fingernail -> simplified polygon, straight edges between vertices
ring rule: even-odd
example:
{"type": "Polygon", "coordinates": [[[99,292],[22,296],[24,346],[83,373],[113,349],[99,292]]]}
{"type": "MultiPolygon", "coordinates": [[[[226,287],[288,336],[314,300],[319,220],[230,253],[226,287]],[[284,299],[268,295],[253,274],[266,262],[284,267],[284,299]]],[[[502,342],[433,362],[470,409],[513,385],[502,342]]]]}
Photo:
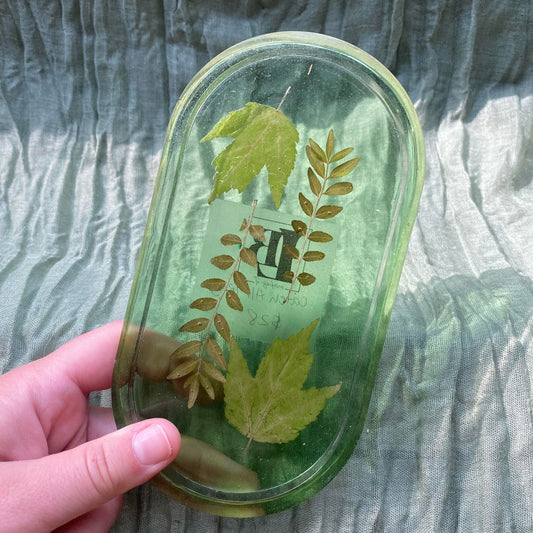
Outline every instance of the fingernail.
{"type": "Polygon", "coordinates": [[[133,439],[132,445],[134,453],[140,463],[144,465],[154,465],[168,459],[172,452],[172,447],[162,427],[158,424],[153,424],[135,435],[133,439]]]}

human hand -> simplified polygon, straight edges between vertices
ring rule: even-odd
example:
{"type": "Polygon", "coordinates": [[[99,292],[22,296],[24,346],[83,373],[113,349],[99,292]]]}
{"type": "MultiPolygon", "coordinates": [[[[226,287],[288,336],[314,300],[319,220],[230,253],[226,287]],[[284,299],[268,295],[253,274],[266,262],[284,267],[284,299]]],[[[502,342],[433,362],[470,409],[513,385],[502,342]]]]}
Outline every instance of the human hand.
{"type": "Polygon", "coordinates": [[[72,340],[48,356],[13,370],[0,377],[0,484],[2,491],[0,510],[0,528],[2,533],[15,532],[101,532],[108,531],[120,512],[124,492],[148,480],[165,467],[175,458],[180,446],[180,434],[173,424],[163,419],[144,420],[117,431],[110,409],[88,406],[88,395],[92,391],[110,388],[113,365],[121,329],[121,322],[114,322],[72,340]]]}

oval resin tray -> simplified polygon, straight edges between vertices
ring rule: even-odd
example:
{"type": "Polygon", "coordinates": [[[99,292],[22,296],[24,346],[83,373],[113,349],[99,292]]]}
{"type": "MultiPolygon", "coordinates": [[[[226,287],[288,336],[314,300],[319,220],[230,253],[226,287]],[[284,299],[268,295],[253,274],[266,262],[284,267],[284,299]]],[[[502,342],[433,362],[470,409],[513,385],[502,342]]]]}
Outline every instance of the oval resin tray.
{"type": "Polygon", "coordinates": [[[215,58],[192,80],[177,103],[169,125],[114,372],[113,407],[119,427],[149,417],[166,417],[178,427],[184,437],[178,458],[152,481],[165,492],[195,509],[225,516],[253,516],[280,511],[316,493],[335,475],[350,456],[362,430],[394,298],[423,183],[424,150],[421,130],[412,103],[398,82],[378,61],[350,44],[318,34],[291,32],[261,36],[236,45],[215,58]]]}

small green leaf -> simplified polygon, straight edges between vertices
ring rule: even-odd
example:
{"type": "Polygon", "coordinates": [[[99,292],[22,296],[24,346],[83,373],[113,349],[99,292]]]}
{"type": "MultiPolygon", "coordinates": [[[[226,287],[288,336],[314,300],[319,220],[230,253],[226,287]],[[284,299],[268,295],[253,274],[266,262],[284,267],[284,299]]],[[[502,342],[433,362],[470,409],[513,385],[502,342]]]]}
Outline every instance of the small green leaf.
{"type": "Polygon", "coordinates": [[[321,162],[326,163],[327,159],[326,155],[322,149],[313,139],[309,138],[309,143],[310,147],[317,157],[321,162]]]}
{"type": "Polygon", "coordinates": [[[196,318],[188,322],[179,328],[178,332],[189,332],[196,333],[202,331],[207,327],[209,320],[206,318],[200,317],[202,318],[196,318]]]}
{"type": "Polygon", "coordinates": [[[211,259],[211,263],[215,266],[220,269],[225,270],[231,267],[234,263],[234,258],[228,255],[221,255],[214,257],[211,259]]]}
{"type": "Polygon", "coordinates": [[[315,282],[316,278],[312,275],[308,273],[304,272],[300,273],[297,277],[298,281],[304,286],[307,286],[315,282]]]}
{"type": "Polygon", "coordinates": [[[316,217],[320,219],[327,219],[331,218],[335,216],[341,212],[343,208],[339,206],[327,205],[320,207],[316,213],[316,217]]]}
{"type": "Polygon", "coordinates": [[[218,291],[223,289],[226,283],[223,279],[217,278],[213,278],[205,280],[201,283],[201,287],[205,288],[212,291],[218,291]]]}
{"type": "Polygon", "coordinates": [[[238,235],[232,234],[227,234],[223,236],[222,236],[220,240],[222,244],[227,246],[229,245],[233,245],[242,244],[242,240],[241,239],[238,235]]]}
{"type": "Polygon", "coordinates": [[[229,307],[235,310],[242,311],[243,311],[243,307],[239,297],[236,292],[232,290],[228,290],[226,293],[226,301],[229,307]]]}
{"type": "Polygon", "coordinates": [[[325,232],[319,231],[314,231],[309,234],[308,238],[310,241],[317,242],[325,243],[326,242],[330,242],[333,238],[331,235],[325,232]]]}
{"type": "Polygon", "coordinates": [[[240,251],[240,257],[244,263],[245,263],[253,267],[257,267],[258,266],[257,257],[254,251],[249,248],[245,247],[243,247],[240,251]]]}
{"type": "Polygon", "coordinates": [[[330,163],[336,162],[342,159],[351,153],[354,149],[350,147],[340,151],[333,155],[334,156],[330,159],[330,163]]]}
{"type": "Polygon", "coordinates": [[[311,202],[301,193],[299,193],[299,202],[302,209],[306,215],[311,216],[313,212],[313,206],[311,202]]]}
{"type": "Polygon", "coordinates": [[[355,158],[341,164],[333,169],[329,176],[329,179],[339,178],[345,176],[354,170],[359,162],[360,158],[355,158]]]}
{"type": "Polygon", "coordinates": [[[209,298],[205,297],[204,298],[200,298],[194,301],[190,304],[190,308],[197,309],[204,311],[207,311],[212,309],[216,306],[217,300],[213,298],[209,298]]]}
{"type": "Polygon", "coordinates": [[[341,182],[331,185],[325,192],[326,195],[345,195],[353,191],[353,187],[352,183],[348,182],[341,182]]]}
{"type": "Polygon", "coordinates": [[[215,327],[220,335],[229,343],[230,341],[230,330],[227,322],[225,318],[221,315],[217,313],[213,320],[215,327]]]}
{"type": "Polygon", "coordinates": [[[307,251],[303,256],[303,260],[307,262],[317,261],[322,260],[325,256],[324,252],[318,251],[307,251]]]}
{"type": "Polygon", "coordinates": [[[286,254],[293,259],[298,259],[300,254],[298,250],[294,246],[287,244],[283,246],[283,249],[286,254]]]}
{"type": "Polygon", "coordinates": [[[312,192],[317,196],[320,194],[322,187],[316,175],[311,168],[308,168],[308,179],[310,187],[312,192]]]}
{"type": "Polygon", "coordinates": [[[307,226],[303,221],[297,220],[292,220],[291,224],[293,228],[293,229],[298,235],[303,236],[304,236],[307,230],[307,226]]]}
{"type": "Polygon", "coordinates": [[[237,287],[246,294],[250,296],[250,290],[248,282],[245,276],[239,271],[235,271],[233,275],[233,279],[237,287]]]}
{"type": "Polygon", "coordinates": [[[334,149],[335,143],[334,133],[332,129],[329,130],[326,146],[326,154],[328,161],[331,161],[331,153],[332,155],[334,149]]]}
{"type": "Polygon", "coordinates": [[[320,161],[308,144],[306,147],[306,154],[310,164],[315,171],[320,177],[325,178],[325,167],[324,162],[320,161]]]}

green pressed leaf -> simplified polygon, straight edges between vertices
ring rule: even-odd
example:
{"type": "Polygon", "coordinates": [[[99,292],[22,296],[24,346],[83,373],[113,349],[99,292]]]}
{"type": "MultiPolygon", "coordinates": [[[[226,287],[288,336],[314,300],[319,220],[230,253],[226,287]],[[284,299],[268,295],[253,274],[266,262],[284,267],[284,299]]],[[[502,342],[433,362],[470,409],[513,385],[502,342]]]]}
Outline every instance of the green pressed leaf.
{"type": "Polygon", "coordinates": [[[320,177],[325,178],[325,166],[323,162],[319,159],[308,144],[306,147],[306,154],[310,164],[315,171],[320,177]]]}
{"type": "Polygon", "coordinates": [[[246,294],[250,296],[250,290],[248,282],[245,276],[239,271],[235,271],[233,275],[233,279],[237,287],[246,294]]]}
{"type": "Polygon", "coordinates": [[[335,216],[341,212],[343,208],[340,206],[326,205],[321,207],[320,207],[316,213],[316,217],[320,219],[327,219],[331,218],[335,216]]]}
{"type": "Polygon", "coordinates": [[[190,304],[190,308],[206,311],[213,309],[216,306],[217,300],[213,298],[204,297],[198,299],[194,301],[190,304]]]}
{"type": "Polygon", "coordinates": [[[227,234],[223,236],[222,236],[220,240],[222,244],[227,246],[230,245],[242,244],[242,240],[241,239],[238,235],[232,234],[227,234]]]}
{"type": "Polygon", "coordinates": [[[303,236],[304,236],[307,230],[307,226],[303,221],[297,220],[292,220],[291,224],[293,228],[293,229],[298,235],[303,236]]]}
{"type": "Polygon", "coordinates": [[[353,189],[353,185],[349,182],[341,182],[331,185],[325,192],[326,195],[345,195],[350,193],[353,189]]]}
{"type": "Polygon", "coordinates": [[[211,259],[211,263],[215,266],[220,269],[225,270],[229,268],[233,265],[234,261],[234,258],[228,255],[221,255],[214,257],[211,259]]]}
{"type": "Polygon", "coordinates": [[[343,177],[345,176],[354,170],[359,162],[359,158],[355,158],[339,165],[333,169],[329,176],[330,179],[343,177]]]}
{"type": "Polygon", "coordinates": [[[298,281],[304,286],[310,285],[316,281],[316,278],[312,275],[308,273],[304,272],[300,273],[297,277],[298,281]]]}
{"type": "Polygon", "coordinates": [[[251,441],[274,443],[284,443],[295,439],[301,430],[316,419],[325,406],[327,401],[339,390],[341,383],[330,387],[302,389],[312,364],[313,355],[309,354],[309,339],[317,324],[317,319],[309,326],[285,340],[276,339],[270,347],[260,363],[254,378],[252,376],[237,342],[232,338],[230,346],[230,355],[224,388],[225,398],[225,412],[228,422],[251,441]]]}
{"type": "Polygon", "coordinates": [[[354,149],[353,147],[349,147],[340,151],[333,155],[333,156],[330,160],[331,163],[336,162],[342,159],[351,153],[354,149]]]}
{"type": "Polygon", "coordinates": [[[197,318],[190,321],[180,327],[178,331],[183,332],[189,332],[196,333],[202,331],[207,327],[209,320],[203,317],[201,318],[197,318]]]}
{"type": "Polygon", "coordinates": [[[317,196],[320,194],[322,187],[316,175],[311,168],[308,168],[308,179],[310,187],[312,192],[317,196]]]}
{"type": "Polygon", "coordinates": [[[243,247],[240,251],[240,257],[242,261],[249,265],[253,267],[257,267],[258,266],[257,257],[255,252],[249,248],[245,247],[243,247]]]}
{"type": "Polygon", "coordinates": [[[326,242],[330,242],[333,238],[331,235],[325,232],[319,231],[314,231],[309,234],[308,238],[310,241],[317,242],[325,243],[326,242]]]}
{"type": "Polygon", "coordinates": [[[334,134],[333,130],[330,129],[327,140],[326,145],[326,153],[327,159],[331,161],[331,156],[333,152],[335,144],[334,134]]]}
{"type": "Polygon", "coordinates": [[[223,289],[226,283],[223,279],[217,278],[213,278],[205,280],[201,283],[201,287],[205,288],[212,291],[219,291],[223,289]]]}
{"type": "Polygon", "coordinates": [[[307,262],[318,261],[324,259],[325,255],[323,252],[317,251],[307,251],[303,256],[303,260],[307,262]]]}
{"type": "Polygon", "coordinates": [[[227,322],[225,318],[216,312],[213,322],[218,332],[226,342],[230,343],[230,330],[227,322]]]}
{"type": "Polygon", "coordinates": [[[311,202],[301,193],[299,193],[299,202],[302,209],[306,215],[311,216],[313,211],[313,206],[311,202]]]}
{"type": "Polygon", "coordinates": [[[209,203],[232,188],[242,192],[263,167],[267,167],[269,184],[275,205],[279,208],[284,187],[293,168],[296,155],[296,146],[299,136],[294,124],[280,111],[268,106],[250,102],[240,109],[232,112],[218,122],[208,134],[203,138],[202,143],[218,137],[229,137],[235,140],[216,156],[212,163],[215,168],[214,187],[209,199],[209,203]]]}
{"type": "Polygon", "coordinates": [[[299,252],[297,248],[291,245],[287,244],[283,246],[283,247],[285,254],[286,254],[293,259],[298,259],[299,255],[299,252]]]}
{"type": "Polygon", "coordinates": [[[226,301],[229,307],[235,310],[242,311],[243,311],[243,307],[239,297],[236,292],[232,290],[228,290],[226,293],[226,301]]]}

